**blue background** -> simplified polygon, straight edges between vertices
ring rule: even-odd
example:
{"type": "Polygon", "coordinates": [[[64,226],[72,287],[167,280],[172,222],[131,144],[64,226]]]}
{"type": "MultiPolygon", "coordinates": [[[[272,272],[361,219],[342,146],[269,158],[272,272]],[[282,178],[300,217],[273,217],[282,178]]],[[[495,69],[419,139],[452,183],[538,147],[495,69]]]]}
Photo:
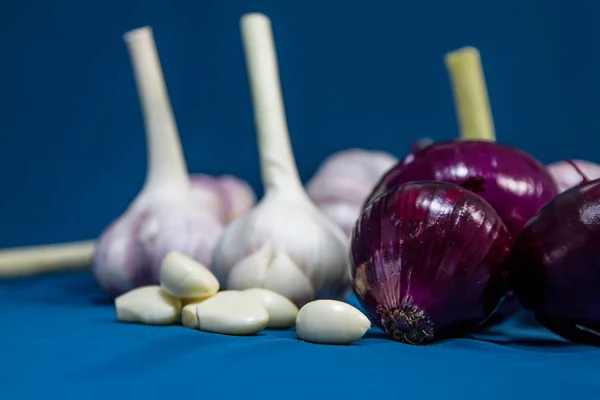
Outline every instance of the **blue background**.
{"type": "MultiPolygon", "coordinates": [[[[93,238],[126,207],[143,183],[146,161],[143,126],[130,63],[121,35],[128,30],[150,24],[154,31],[190,170],[212,174],[231,173],[248,180],[261,193],[254,127],[239,31],[239,18],[244,12],[261,11],[272,17],[293,146],[302,178],[307,180],[327,154],[350,147],[382,149],[401,157],[415,138],[428,136],[440,141],[458,135],[448,78],[443,62],[444,53],[469,44],[481,50],[499,141],[523,148],[545,163],[565,158],[599,160],[598,94],[600,90],[599,30],[595,30],[600,4],[591,0],[572,2],[555,0],[358,1],[243,1],[239,0],[53,1],[3,0],[0,17],[0,247],[93,238]]],[[[375,337],[349,348],[318,347],[293,341],[293,331],[243,340],[193,332],[180,328],[114,327],[111,307],[98,305],[99,292],[88,273],[1,282],[0,359],[5,370],[0,375],[0,398],[8,400],[63,393],[102,397],[135,390],[140,394],[165,392],[203,397],[202,383],[209,382],[212,395],[262,394],[257,385],[266,385],[266,397],[309,396],[320,398],[346,396],[473,398],[526,397],[536,392],[546,398],[577,398],[597,388],[600,351],[583,346],[571,346],[543,330],[511,330],[490,342],[462,339],[425,348],[398,345],[375,337]]]]}

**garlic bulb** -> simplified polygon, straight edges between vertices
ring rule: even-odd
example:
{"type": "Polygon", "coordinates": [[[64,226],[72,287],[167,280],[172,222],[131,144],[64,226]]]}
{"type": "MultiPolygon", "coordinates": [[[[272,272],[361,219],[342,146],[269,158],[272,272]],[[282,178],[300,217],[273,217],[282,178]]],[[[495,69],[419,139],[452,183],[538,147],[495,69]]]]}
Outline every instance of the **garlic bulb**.
{"type": "Polygon", "coordinates": [[[350,149],[330,155],[318,169],[315,175],[307,184],[307,193],[323,213],[325,214],[349,235],[363,207],[364,203],[374,187],[385,172],[398,162],[397,158],[385,152],[356,149],[350,149]]]}
{"type": "Polygon", "coordinates": [[[190,178],[192,185],[192,194],[201,202],[208,202],[222,218],[224,223],[228,223],[251,209],[256,202],[256,194],[248,183],[236,177],[229,175],[214,177],[202,174],[192,174],[190,178]]]}
{"type": "Polygon", "coordinates": [[[553,163],[547,166],[549,172],[557,184],[560,193],[561,193],[585,181],[594,180],[600,178],[600,165],[592,162],[581,160],[566,160],[553,163]]]}
{"type": "Polygon", "coordinates": [[[212,250],[223,229],[222,221],[212,212],[197,206],[197,201],[193,196],[179,137],[151,28],[145,27],[128,32],[124,38],[129,50],[140,98],[146,131],[148,150],[148,173],[144,187],[122,216],[108,227],[97,242],[92,267],[94,275],[101,286],[110,294],[117,295],[143,285],[159,284],[160,263],[170,251],[175,251],[188,256],[209,267],[212,262],[212,250]]]}
{"type": "Polygon", "coordinates": [[[213,257],[213,271],[224,289],[241,290],[255,287],[271,290],[287,297],[299,307],[316,298],[343,298],[349,287],[349,277],[347,269],[348,242],[342,231],[317,209],[304,190],[298,174],[290,142],[279,80],[278,68],[270,21],[265,15],[252,13],[245,15],[241,21],[242,34],[253,101],[260,156],[261,171],[265,194],[256,207],[234,221],[226,228],[215,249],[213,257]]]}
{"type": "MultiPolygon", "coordinates": [[[[0,249],[0,278],[24,276],[50,272],[88,269],[92,264],[96,243],[95,239],[75,242],[0,249]]],[[[213,213],[222,223],[226,224],[251,209],[256,200],[256,195],[248,183],[236,177],[225,175],[214,178],[201,174],[192,174],[190,178],[192,187],[192,195],[196,202],[196,206],[207,212],[213,213]],[[216,187],[223,188],[217,191],[216,187]]],[[[208,229],[212,229],[209,224],[208,229]]]]}

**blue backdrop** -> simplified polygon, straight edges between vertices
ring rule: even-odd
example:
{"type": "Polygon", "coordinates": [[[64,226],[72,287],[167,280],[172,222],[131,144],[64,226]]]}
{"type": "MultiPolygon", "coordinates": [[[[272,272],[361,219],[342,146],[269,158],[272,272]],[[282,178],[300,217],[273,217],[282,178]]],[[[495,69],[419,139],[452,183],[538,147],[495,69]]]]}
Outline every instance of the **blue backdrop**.
{"type": "Polygon", "coordinates": [[[143,184],[146,160],[143,126],[130,63],[121,35],[129,29],[152,25],[191,172],[232,173],[249,180],[260,192],[259,172],[251,105],[239,30],[239,18],[244,12],[261,11],[272,17],[292,140],[301,175],[306,181],[326,155],[353,146],[383,149],[402,157],[413,139],[426,135],[438,140],[456,137],[457,129],[448,77],[443,62],[443,53],[468,44],[479,48],[482,55],[499,141],[519,146],[546,163],[570,156],[596,160],[599,127],[597,95],[600,90],[600,31],[594,28],[600,5],[592,1],[529,0],[383,1],[362,2],[351,0],[263,1],[219,0],[78,1],[3,0],[0,16],[0,172],[0,247],[93,238],[122,211],[143,184]]]}
{"type": "MultiPolygon", "coordinates": [[[[589,0],[519,0],[391,1],[319,0],[292,1],[214,0],[81,1],[2,0],[0,14],[0,247],[95,238],[112,219],[121,214],[143,183],[147,163],[143,125],[129,58],[121,36],[128,30],[147,25],[153,27],[190,170],[210,174],[231,173],[246,179],[261,193],[255,131],[239,30],[239,16],[252,10],[268,14],[273,21],[292,142],[302,179],[307,180],[327,154],[351,147],[382,149],[402,157],[413,140],[427,135],[438,141],[458,136],[448,76],[442,59],[445,52],[470,44],[481,51],[499,141],[523,148],[545,163],[565,158],[582,158],[598,162],[600,69],[598,18],[600,3],[589,0]]],[[[419,347],[392,343],[375,331],[352,347],[318,346],[296,341],[294,331],[272,332],[245,339],[201,333],[179,327],[158,328],[114,323],[114,309],[105,302],[89,272],[0,281],[0,400],[40,399],[53,395],[76,399],[170,396],[324,399],[381,397],[462,399],[583,398],[598,394],[600,349],[570,344],[541,328],[513,321],[472,338],[419,347]]]]}

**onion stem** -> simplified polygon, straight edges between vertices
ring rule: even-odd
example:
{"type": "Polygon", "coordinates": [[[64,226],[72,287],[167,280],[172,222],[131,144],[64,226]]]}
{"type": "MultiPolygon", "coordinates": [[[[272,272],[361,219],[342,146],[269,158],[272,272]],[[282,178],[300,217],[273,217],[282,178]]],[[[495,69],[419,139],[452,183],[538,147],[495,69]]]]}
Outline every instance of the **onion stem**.
{"type": "Polygon", "coordinates": [[[91,265],[95,246],[95,240],[91,240],[62,244],[58,244],[12,248],[0,250],[0,278],[24,276],[48,272],[84,269],[91,265]]]}
{"type": "Polygon", "coordinates": [[[163,192],[189,188],[189,181],[187,168],[177,127],[170,102],[161,65],[152,30],[150,27],[143,27],[127,32],[124,36],[124,40],[127,46],[130,56],[139,96],[145,127],[148,152],[148,170],[144,189],[149,190],[159,190],[163,192]]]}
{"type": "Polygon", "coordinates": [[[302,188],[295,160],[290,141],[280,81],[276,51],[270,19],[265,15],[257,13],[251,13],[243,16],[241,20],[242,36],[252,97],[255,123],[257,132],[262,179],[266,191],[274,189],[302,188]]]}
{"type": "Polygon", "coordinates": [[[487,89],[479,51],[472,47],[465,47],[449,53],[445,57],[445,62],[451,81],[457,117],[459,121],[461,139],[470,140],[495,141],[495,131],[487,89]]]}

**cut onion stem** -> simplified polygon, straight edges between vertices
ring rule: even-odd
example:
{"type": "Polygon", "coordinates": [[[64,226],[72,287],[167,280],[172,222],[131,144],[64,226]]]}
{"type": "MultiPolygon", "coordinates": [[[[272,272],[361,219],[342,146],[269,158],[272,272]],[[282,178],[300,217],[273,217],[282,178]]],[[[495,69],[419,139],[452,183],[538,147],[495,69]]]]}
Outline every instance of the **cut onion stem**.
{"type": "Polygon", "coordinates": [[[472,47],[465,47],[446,54],[445,63],[450,77],[458,121],[460,129],[460,139],[467,140],[495,141],[495,131],[487,89],[479,51],[472,47]]]}
{"type": "Polygon", "coordinates": [[[139,96],[145,126],[148,154],[148,168],[144,190],[160,190],[160,192],[189,190],[190,186],[187,168],[178,131],[166,86],[165,81],[152,30],[149,26],[127,32],[124,36],[124,40],[128,48],[139,96]]]}
{"type": "Polygon", "coordinates": [[[270,19],[265,15],[257,13],[251,13],[243,16],[241,20],[242,38],[245,51],[248,75],[252,95],[255,123],[257,131],[261,173],[266,193],[274,189],[301,189],[302,187],[290,141],[281,87],[276,51],[270,19]]]}
{"type": "Polygon", "coordinates": [[[23,276],[56,271],[76,270],[89,268],[91,264],[95,246],[95,240],[63,244],[23,247],[0,250],[0,278],[23,276]]]}

